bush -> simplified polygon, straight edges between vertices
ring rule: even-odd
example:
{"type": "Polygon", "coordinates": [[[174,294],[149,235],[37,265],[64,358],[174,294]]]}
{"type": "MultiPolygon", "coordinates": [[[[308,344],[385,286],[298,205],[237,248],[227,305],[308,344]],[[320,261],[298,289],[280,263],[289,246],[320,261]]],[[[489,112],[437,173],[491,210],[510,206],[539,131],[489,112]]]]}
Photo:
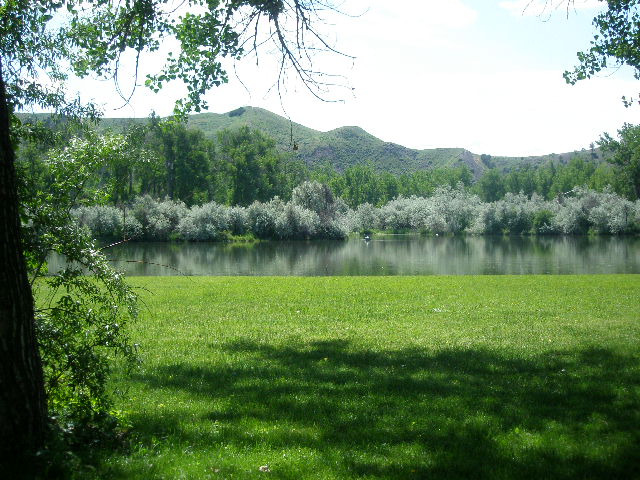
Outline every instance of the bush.
{"type": "Polygon", "coordinates": [[[150,225],[153,221],[152,219],[158,216],[157,210],[158,208],[157,203],[150,195],[146,195],[135,198],[130,210],[131,214],[137,221],[141,227],[145,238],[150,229],[150,225]]]}
{"type": "Polygon", "coordinates": [[[461,233],[468,229],[472,224],[477,214],[480,204],[479,196],[467,193],[462,184],[459,184],[455,189],[449,186],[439,187],[431,198],[434,204],[434,214],[442,216],[446,224],[444,232],[453,233],[461,233]]]}
{"type": "Polygon", "coordinates": [[[476,219],[472,226],[472,230],[475,233],[498,234],[503,233],[504,227],[502,213],[502,204],[498,201],[489,203],[482,204],[478,211],[476,219]]]}
{"type": "Polygon", "coordinates": [[[251,232],[258,238],[263,239],[274,238],[276,234],[276,222],[278,217],[278,213],[281,208],[282,201],[277,198],[268,203],[264,203],[256,201],[247,208],[248,225],[251,232]]]}
{"type": "Polygon", "coordinates": [[[146,233],[148,238],[154,240],[165,240],[170,239],[172,235],[179,231],[179,225],[182,219],[186,217],[189,211],[184,202],[167,199],[158,203],[155,212],[155,216],[149,218],[149,222],[148,229],[146,233]]]}
{"type": "Polygon", "coordinates": [[[231,233],[238,236],[245,235],[249,230],[249,223],[247,211],[245,207],[239,206],[229,207],[228,214],[228,225],[231,233]]]}
{"type": "Polygon", "coordinates": [[[480,203],[479,196],[468,194],[461,185],[456,188],[448,186],[438,188],[431,197],[426,198],[413,196],[409,198],[398,197],[380,208],[379,217],[379,223],[381,228],[398,232],[410,230],[421,230],[432,233],[460,233],[470,228],[479,211],[480,203]]]}
{"type": "Polygon", "coordinates": [[[341,240],[347,238],[350,231],[349,228],[346,216],[339,216],[335,218],[320,223],[317,230],[315,238],[322,239],[328,239],[341,240]]]}
{"type": "Polygon", "coordinates": [[[77,220],[78,224],[89,229],[93,237],[111,239],[120,238],[122,232],[123,212],[116,207],[104,205],[97,205],[93,206],[82,206],[72,210],[72,215],[77,220]]]}
{"type": "Polygon", "coordinates": [[[275,234],[278,239],[306,239],[313,238],[316,234],[320,225],[320,220],[318,214],[302,207],[291,202],[285,205],[283,209],[278,212],[275,223],[275,234]]]}
{"type": "Polygon", "coordinates": [[[347,219],[349,209],[343,200],[334,196],[331,190],[328,186],[315,181],[310,182],[308,181],[293,189],[291,203],[308,211],[315,213],[318,217],[317,226],[315,229],[315,238],[340,239],[346,238],[350,230],[347,219]]]}
{"type": "Polygon", "coordinates": [[[412,213],[409,209],[409,205],[413,202],[417,201],[417,197],[412,197],[408,199],[400,196],[384,205],[379,209],[378,216],[379,227],[384,230],[388,230],[398,232],[411,229],[412,225],[412,213]]]}
{"type": "Polygon", "coordinates": [[[83,426],[100,430],[111,417],[112,398],[107,379],[114,357],[122,357],[130,367],[136,364],[136,353],[127,333],[127,324],[137,318],[136,296],[122,274],[112,268],[104,255],[87,232],[105,237],[118,237],[122,224],[122,211],[110,206],[78,206],[78,202],[93,202],[100,192],[88,190],[86,186],[104,166],[129,148],[121,136],[107,136],[97,138],[75,139],[63,150],[54,149],[49,152],[46,167],[49,181],[46,191],[36,189],[24,192],[22,199],[23,215],[23,246],[31,283],[36,291],[34,309],[38,341],[42,362],[48,405],[52,418],[68,431],[79,431],[83,426]],[[64,270],[43,278],[47,256],[54,252],[66,258],[64,270]]]}
{"type": "Polygon", "coordinates": [[[349,211],[347,216],[348,218],[349,231],[356,231],[362,233],[369,233],[373,230],[379,227],[379,214],[377,209],[369,203],[365,203],[358,206],[355,210],[349,211]]]}
{"type": "Polygon", "coordinates": [[[124,221],[122,225],[122,230],[118,232],[118,238],[129,240],[134,239],[138,239],[143,237],[144,233],[142,226],[139,221],[135,218],[131,216],[127,216],[124,221]]]}
{"type": "Polygon", "coordinates": [[[337,210],[336,200],[331,190],[327,185],[314,181],[306,181],[293,189],[291,202],[295,205],[299,206],[314,212],[319,215],[321,219],[334,216],[337,210]]]}
{"type": "Polygon", "coordinates": [[[570,194],[559,198],[555,201],[555,212],[554,222],[555,226],[561,233],[570,234],[584,234],[588,232],[617,234],[635,231],[634,207],[633,203],[619,196],[608,189],[601,193],[585,188],[575,188],[570,194]]]}
{"type": "Polygon", "coordinates": [[[589,212],[587,208],[587,202],[583,202],[584,199],[579,197],[564,196],[556,199],[554,211],[554,228],[564,234],[584,234],[588,232],[589,226],[589,212]]]}
{"type": "Polygon", "coordinates": [[[634,231],[635,213],[634,204],[628,200],[618,196],[607,189],[603,193],[597,194],[598,204],[589,211],[588,217],[591,227],[594,232],[616,234],[634,231]]]}
{"type": "Polygon", "coordinates": [[[502,207],[501,209],[502,225],[510,234],[522,234],[531,231],[533,224],[533,219],[535,215],[535,208],[534,204],[524,193],[514,194],[509,191],[500,202],[502,207]]]}
{"type": "Polygon", "coordinates": [[[554,213],[549,209],[544,208],[537,211],[534,215],[532,225],[532,229],[533,233],[546,234],[557,233],[557,231],[554,227],[555,224],[554,219],[554,213]]]}
{"type": "Polygon", "coordinates": [[[367,202],[351,211],[340,198],[336,198],[326,186],[317,182],[305,182],[294,189],[291,201],[287,203],[277,197],[266,203],[256,201],[248,207],[229,207],[214,203],[188,208],[183,202],[169,200],[157,201],[148,196],[138,197],[123,218],[123,211],[111,206],[78,207],[73,212],[79,224],[88,228],[94,237],[157,240],[180,238],[191,241],[215,241],[226,240],[232,235],[239,236],[250,234],[262,239],[345,238],[351,232],[370,232],[376,228],[395,232],[418,231],[433,233],[536,234],[584,234],[588,232],[617,234],[637,231],[640,227],[640,201],[631,202],[606,189],[601,193],[584,188],[578,188],[552,201],[546,201],[534,193],[530,198],[523,194],[507,193],[502,200],[483,204],[478,196],[470,194],[460,185],[455,188],[448,186],[438,188],[431,197],[398,197],[377,209],[367,202]]]}
{"type": "Polygon", "coordinates": [[[159,202],[147,195],[135,199],[131,208],[132,215],[138,222],[142,230],[141,238],[152,241],[164,241],[169,239],[179,230],[178,226],[182,219],[187,215],[188,209],[184,203],[180,201],[174,201],[169,199],[159,202]]]}
{"type": "Polygon", "coordinates": [[[216,241],[228,239],[229,224],[228,207],[212,202],[201,206],[193,206],[179,223],[178,230],[182,238],[191,241],[216,241]]]}

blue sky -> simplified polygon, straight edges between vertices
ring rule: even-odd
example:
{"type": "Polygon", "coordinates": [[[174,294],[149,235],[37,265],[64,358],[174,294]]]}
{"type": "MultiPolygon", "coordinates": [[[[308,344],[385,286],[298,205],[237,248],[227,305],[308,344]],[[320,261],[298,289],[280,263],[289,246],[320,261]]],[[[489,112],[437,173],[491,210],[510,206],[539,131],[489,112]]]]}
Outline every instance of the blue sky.
{"type": "MultiPolygon", "coordinates": [[[[592,19],[603,3],[596,0],[578,0],[568,14],[564,6],[556,7],[560,0],[523,0],[503,1],[483,0],[344,0],[340,9],[355,16],[327,14],[326,25],[319,27],[333,45],[356,58],[352,61],[333,56],[320,56],[315,63],[323,70],[344,75],[347,89],[334,89],[326,95],[341,102],[324,104],[308,94],[301,85],[291,79],[281,97],[271,87],[276,77],[275,63],[264,53],[257,69],[253,59],[236,66],[241,83],[232,73],[229,84],[214,90],[207,96],[211,112],[223,113],[242,105],[263,107],[310,127],[325,131],[345,125],[358,125],[379,138],[414,148],[463,147],[475,153],[519,156],[566,152],[586,148],[604,132],[614,133],[624,122],[640,124],[640,107],[625,109],[620,101],[621,95],[636,95],[640,88],[627,70],[613,70],[573,86],[566,85],[561,73],[575,65],[576,51],[586,49],[593,35],[592,19]]],[[[161,115],[169,114],[180,89],[169,88],[157,96],[140,87],[129,106],[119,110],[113,110],[123,102],[109,92],[109,84],[84,81],[76,84],[84,98],[95,97],[98,90],[106,116],[147,116],[152,109],[161,115]]]]}

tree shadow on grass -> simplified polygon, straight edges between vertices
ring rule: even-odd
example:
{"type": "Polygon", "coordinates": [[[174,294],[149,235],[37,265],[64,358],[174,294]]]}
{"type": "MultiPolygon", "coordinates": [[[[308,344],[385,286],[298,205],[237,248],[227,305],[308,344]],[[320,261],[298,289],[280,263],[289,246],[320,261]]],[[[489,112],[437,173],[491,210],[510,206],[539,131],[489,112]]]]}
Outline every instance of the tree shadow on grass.
{"type": "MultiPolygon", "coordinates": [[[[361,350],[347,341],[300,342],[282,346],[245,341],[226,344],[222,349],[243,359],[224,368],[178,364],[161,366],[151,375],[138,375],[133,379],[155,388],[174,389],[212,402],[212,407],[200,421],[219,423],[224,431],[216,436],[192,435],[177,416],[133,418],[142,435],[155,436],[166,430],[201,449],[220,442],[246,447],[260,443],[275,449],[307,448],[327,458],[327,464],[337,464],[332,473],[339,476],[391,478],[640,478],[640,369],[637,358],[602,349],[552,353],[523,359],[497,351],[452,349],[433,352],[416,348],[382,351],[361,350]],[[247,421],[274,426],[272,431],[260,434],[247,430],[247,421]]],[[[282,468],[278,478],[302,478],[299,472],[282,468]]]]}

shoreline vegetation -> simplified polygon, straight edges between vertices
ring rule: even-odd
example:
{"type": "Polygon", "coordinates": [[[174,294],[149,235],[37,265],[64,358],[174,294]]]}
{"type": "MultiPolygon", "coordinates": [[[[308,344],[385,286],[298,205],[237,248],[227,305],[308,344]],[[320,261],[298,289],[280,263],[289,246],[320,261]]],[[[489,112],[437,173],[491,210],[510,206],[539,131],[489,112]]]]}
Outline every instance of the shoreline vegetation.
{"type": "Polygon", "coordinates": [[[277,197],[267,202],[254,202],[247,207],[222,205],[214,202],[188,207],[185,203],[168,199],[157,200],[147,195],[136,198],[130,204],[119,207],[108,205],[85,206],[74,209],[72,213],[80,225],[88,229],[93,237],[103,240],[178,241],[214,241],[246,243],[263,240],[346,239],[349,235],[379,232],[391,233],[522,235],[638,234],[640,230],[640,200],[630,201],[609,190],[598,192],[582,186],[552,200],[544,200],[541,196],[507,193],[504,198],[493,202],[484,202],[461,185],[440,187],[429,197],[399,197],[379,207],[366,203],[351,209],[324,184],[314,181],[304,183],[294,189],[291,201],[285,201],[277,197]]]}

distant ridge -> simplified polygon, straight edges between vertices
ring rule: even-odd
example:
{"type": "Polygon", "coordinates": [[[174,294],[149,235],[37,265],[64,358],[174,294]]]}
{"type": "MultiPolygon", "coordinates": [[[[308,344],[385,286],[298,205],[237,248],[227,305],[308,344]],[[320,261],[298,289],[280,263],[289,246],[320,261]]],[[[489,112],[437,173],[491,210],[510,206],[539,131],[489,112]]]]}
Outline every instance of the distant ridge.
{"type": "MultiPolygon", "coordinates": [[[[408,148],[391,142],[385,142],[356,126],[343,126],[327,132],[322,132],[302,125],[262,108],[244,106],[223,114],[205,113],[190,115],[188,121],[190,127],[202,130],[207,138],[215,139],[219,131],[230,128],[238,128],[245,125],[262,131],[274,139],[279,149],[290,152],[311,166],[327,163],[341,171],[350,166],[363,163],[370,163],[378,170],[398,174],[440,167],[453,167],[468,165],[477,179],[486,169],[494,167],[504,171],[526,165],[536,166],[551,160],[558,162],[565,162],[576,155],[588,158],[591,152],[585,151],[524,157],[495,157],[473,153],[463,148],[440,148],[420,150],[408,148]]],[[[99,129],[121,131],[132,123],[146,122],[146,118],[102,118],[99,129]]],[[[23,119],[32,115],[22,114],[23,119]]]]}
{"type": "Polygon", "coordinates": [[[341,170],[356,164],[369,162],[381,171],[388,171],[396,174],[441,166],[461,165],[467,162],[472,155],[469,151],[464,159],[466,150],[459,148],[448,148],[424,150],[417,150],[381,140],[357,126],[344,126],[325,132],[318,131],[299,124],[262,108],[245,106],[223,114],[206,113],[189,116],[189,125],[200,129],[208,136],[213,138],[219,130],[226,128],[234,128],[245,125],[264,131],[274,139],[280,149],[293,152],[309,165],[328,163],[341,170]]]}

